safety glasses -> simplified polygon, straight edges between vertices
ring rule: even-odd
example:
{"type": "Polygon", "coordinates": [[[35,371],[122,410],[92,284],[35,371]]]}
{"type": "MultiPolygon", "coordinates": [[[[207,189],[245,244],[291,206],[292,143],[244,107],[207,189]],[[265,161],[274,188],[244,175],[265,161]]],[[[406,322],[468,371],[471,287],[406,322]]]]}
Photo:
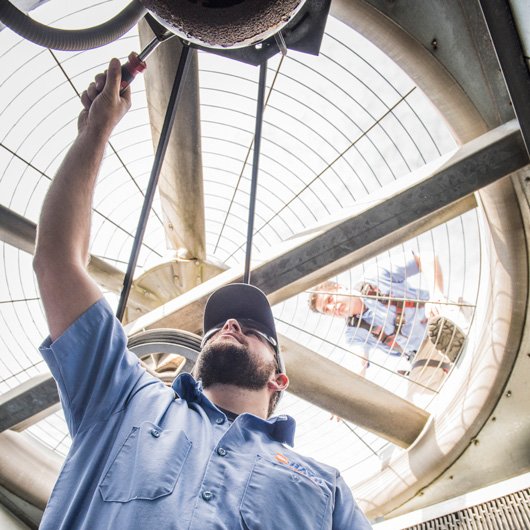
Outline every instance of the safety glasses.
{"type": "MultiPolygon", "coordinates": [[[[278,344],[274,337],[267,333],[262,325],[257,322],[250,319],[236,319],[240,327],[243,334],[248,335],[255,335],[269,343],[274,349],[279,374],[284,371],[283,364],[279,355],[278,344]]],[[[205,333],[202,339],[201,348],[203,348],[210,339],[223,328],[225,323],[224,322],[212,328],[205,333]]]]}

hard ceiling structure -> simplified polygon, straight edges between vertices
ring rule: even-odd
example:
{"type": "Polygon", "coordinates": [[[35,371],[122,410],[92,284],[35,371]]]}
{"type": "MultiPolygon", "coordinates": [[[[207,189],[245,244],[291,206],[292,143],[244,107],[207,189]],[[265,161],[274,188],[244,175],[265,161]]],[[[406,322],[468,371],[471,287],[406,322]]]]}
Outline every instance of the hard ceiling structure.
{"type": "MultiPolygon", "coordinates": [[[[370,520],[388,520],[523,474],[530,469],[528,273],[530,92],[530,9],[524,1],[332,0],[319,56],[288,49],[268,59],[250,281],[264,291],[272,302],[291,385],[278,410],[297,419],[296,449],[339,468],[370,520]],[[401,265],[411,253],[439,258],[445,279],[440,311],[458,323],[467,335],[464,349],[448,371],[432,366],[414,380],[407,378],[404,359],[374,355],[365,376],[358,375],[359,355],[344,340],[344,320],[309,312],[308,293],[317,284],[332,277],[352,290],[360,278],[388,264],[401,265]]],[[[151,27],[143,20],[118,39],[90,51],[59,51],[39,46],[6,28],[0,34],[0,232],[1,244],[0,327],[0,527],[36,528],[70,441],[54,384],[36,348],[47,333],[31,263],[38,216],[45,191],[75,133],[80,93],[114,55],[125,61],[131,50],[140,50],[153,38],[151,27]]],[[[259,67],[194,48],[144,236],[124,318],[132,349],[165,381],[193,364],[205,300],[219,285],[242,280],[254,149],[259,67]]],[[[111,138],[96,190],[89,270],[112,304],[117,305],[182,47],[180,40],[171,38],[150,55],[146,74],[133,82],[133,107],[111,138]]],[[[80,28],[107,20],[125,6],[123,2],[86,0],[72,5],[62,1],[12,3],[31,11],[31,17],[54,27],[80,28]]],[[[433,277],[423,273],[418,285],[433,292],[433,277]]]]}

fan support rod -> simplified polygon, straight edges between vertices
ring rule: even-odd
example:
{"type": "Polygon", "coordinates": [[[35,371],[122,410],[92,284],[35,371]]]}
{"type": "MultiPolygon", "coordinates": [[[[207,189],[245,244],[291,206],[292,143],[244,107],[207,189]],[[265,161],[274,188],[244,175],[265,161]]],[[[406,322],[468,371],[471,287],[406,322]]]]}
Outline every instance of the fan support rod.
{"type": "Polygon", "coordinates": [[[257,192],[257,182],[259,167],[260,150],[264,107],[267,65],[267,61],[265,60],[260,63],[256,118],[253,157],[252,174],[250,196],[246,246],[245,265],[243,282],[249,284],[250,282],[250,266],[254,225],[256,196],[257,192]]]}
{"type": "Polygon", "coordinates": [[[182,93],[181,89],[188,70],[189,64],[188,60],[191,49],[184,41],[182,50],[171,94],[170,95],[162,129],[154,160],[148,185],[128,265],[124,280],[119,303],[116,315],[119,320],[122,320],[133,280],[133,276],[137,263],[139,254],[155,192],[157,186],[169,140],[171,131],[173,127],[178,102],[182,93]]]}

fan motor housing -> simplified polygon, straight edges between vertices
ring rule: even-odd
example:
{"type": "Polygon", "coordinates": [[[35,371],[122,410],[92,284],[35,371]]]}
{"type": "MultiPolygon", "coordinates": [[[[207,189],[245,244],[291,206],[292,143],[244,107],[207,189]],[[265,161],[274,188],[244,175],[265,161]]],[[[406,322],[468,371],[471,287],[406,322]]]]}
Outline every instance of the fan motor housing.
{"type": "Polygon", "coordinates": [[[161,24],[180,37],[195,45],[217,49],[236,49],[258,44],[275,34],[288,24],[304,5],[307,0],[141,0],[141,2],[161,24]]]}

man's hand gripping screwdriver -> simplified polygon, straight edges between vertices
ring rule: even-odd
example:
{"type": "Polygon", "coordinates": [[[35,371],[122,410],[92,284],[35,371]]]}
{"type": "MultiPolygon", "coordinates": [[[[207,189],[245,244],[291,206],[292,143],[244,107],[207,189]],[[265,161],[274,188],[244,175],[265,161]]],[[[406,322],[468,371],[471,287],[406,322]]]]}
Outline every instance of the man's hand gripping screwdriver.
{"type": "Polygon", "coordinates": [[[121,77],[120,94],[121,96],[134,79],[138,73],[142,73],[147,67],[145,61],[150,54],[157,48],[159,44],[175,35],[175,34],[169,31],[167,31],[159,35],[158,35],[138,54],[131,52],[126,63],[121,67],[121,77]]]}

